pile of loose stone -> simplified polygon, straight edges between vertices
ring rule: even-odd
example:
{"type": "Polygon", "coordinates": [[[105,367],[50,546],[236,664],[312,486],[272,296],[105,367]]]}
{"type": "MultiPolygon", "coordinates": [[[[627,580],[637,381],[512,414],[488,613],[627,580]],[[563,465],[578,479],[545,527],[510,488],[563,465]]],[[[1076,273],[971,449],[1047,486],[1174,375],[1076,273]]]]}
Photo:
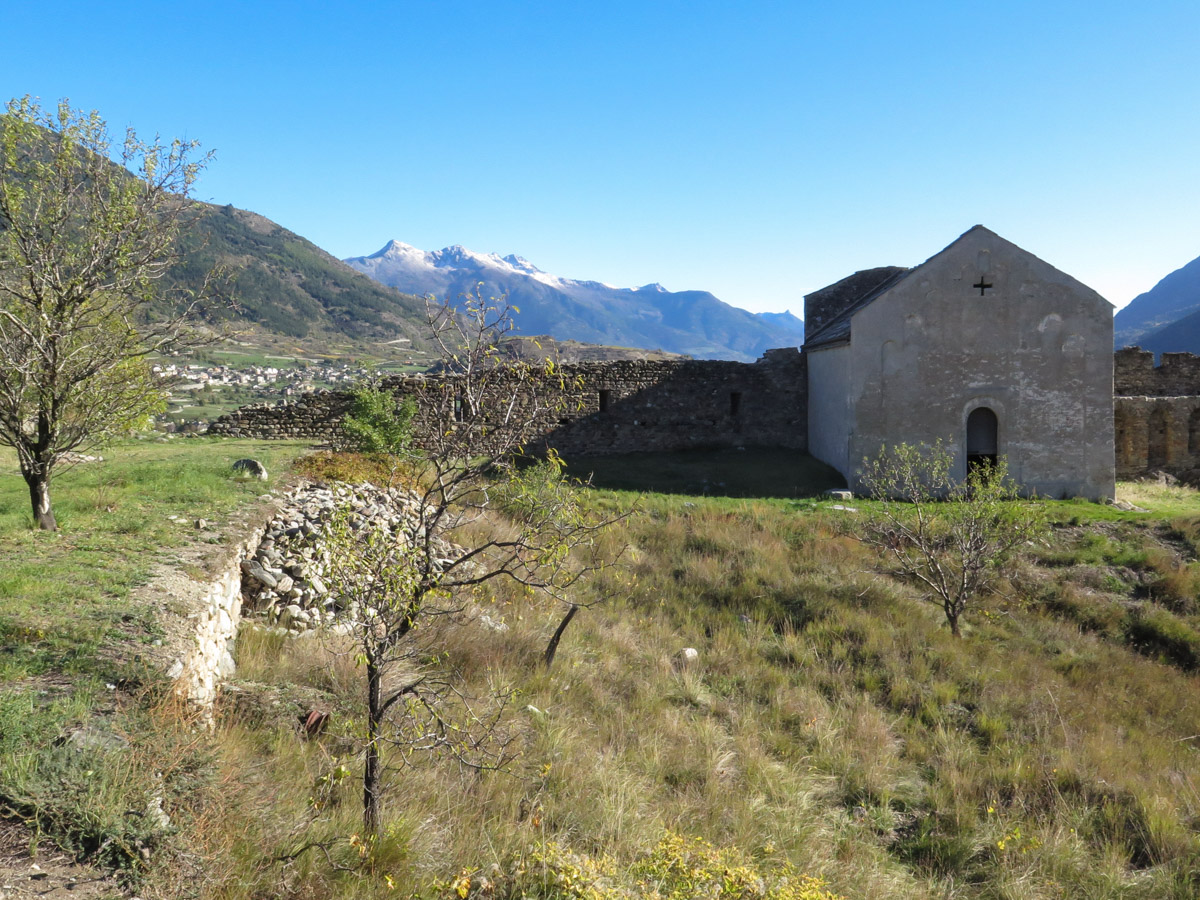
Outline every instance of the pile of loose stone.
{"type": "MultiPolygon", "coordinates": [[[[327,584],[331,556],[323,540],[336,513],[344,508],[349,510],[348,525],[355,530],[385,530],[392,534],[411,533],[419,518],[421,501],[416,494],[401,488],[384,489],[364,482],[356,485],[338,484],[328,487],[315,484],[303,484],[288,495],[285,505],[270,522],[254,556],[241,563],[243,605],[248,612],[256,612],[281,627],[295,631],[354,621],[360,611],[354,605],[344,606],[327,584]]],[[[439,562],[443,565],[463,550],[437,537],[433,543],[439,562]]]]}

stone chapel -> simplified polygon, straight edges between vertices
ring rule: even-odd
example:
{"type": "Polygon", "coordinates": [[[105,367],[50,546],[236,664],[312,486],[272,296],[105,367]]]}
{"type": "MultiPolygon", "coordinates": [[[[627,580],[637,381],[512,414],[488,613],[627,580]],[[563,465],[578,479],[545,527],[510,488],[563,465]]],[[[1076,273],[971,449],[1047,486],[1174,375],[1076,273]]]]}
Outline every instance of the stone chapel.
{"type": "Polygon", "coordinates": [[[957,477],[964,478],[972,462],[1005,456],[1011,475],[1026,493],[1053,498],[1112,499],[1114,493],[1113,372],[1113,306],[1093,290],[979,224],[925,262],[912,268],[886,267],[861,271],[805,297],[805,345],[808,373],[808,446],[811,454],[840,471],[855,490],[862,460],[895,443],[931,443],[940,438],[953,452],[957,477]]]}

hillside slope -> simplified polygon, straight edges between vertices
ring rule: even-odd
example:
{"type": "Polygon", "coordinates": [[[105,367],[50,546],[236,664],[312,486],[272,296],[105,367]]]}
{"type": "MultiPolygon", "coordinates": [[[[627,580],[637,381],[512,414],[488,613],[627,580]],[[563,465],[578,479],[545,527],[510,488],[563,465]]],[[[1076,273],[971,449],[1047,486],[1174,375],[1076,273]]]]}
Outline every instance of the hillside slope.
{"type": "Polygon", "coordinates": [[[1174,330],[1174,325],[1200,309],[1200,257],[1163,278],[1150,290],[1138,296],[1115,315],[1114,322],[1116,348],[1137,345],[1160,352],[1167,351],[1187,351],[1200,354],[1200,329],[1195,323],[1179,331],[1174,330]]]}
{"type": "Polygon", "coordinates": [[[803,339],[803,323],[790,313],[758,315],[733,307],[705,291],[670,292],[657,283],[635,288],[617,288],[600,282],[569,279],[546,273],[517,255],[479,254],[457,245],[430,253],[393,240],[376,253],[346,260],[347,264],[381,282],[407,292],[455,300],[481,285],[484,296],[504,295],[521,310],[514,320],[522,334],[548,334],[558,339],[660,350],[703,358],[717,358],[754,361],[768,348],[800,345],[803,339]]]}
{"type": "MultiPolygon", "coordinates": [[[[562,607],[498,590],[486,610],[505,630],[475,624],[446,634],[447,661],[474,697],[500,682],[520,691],[512,732],[521,743],[514,776],[465,780],[449,765],[405,770],[388,800],[405,836],[389,853],[409,853],[408,889],[420,889],[420,867],[475,876],[462,885],[467,898],[503,896],[616,898],[597,862],[609,856],[618,868],[634,867],[669,829],[821,876],[846,898],[1192,898],[1200,884],[1200,770],[1194,749],[1200,718],[1193,698],[1200,645],[1192,588],[1196,578],[1195,517],[1173,537],[1154,517],[1117,514],[1091,504],[1049,504],[1060,526],[1027,566],[972,612],[968,635],[957,640],[913,586],[898,580],[855,538],[856,513],[828,505],[649,495],[610,545],[628,541],[634,549],[626,567],[606,574],[593,595],[609,600],[581,615],[567,633],[552,671],[544,672],[539,658],[562,607]],[[577,889],[520,894],[500,889],[545,859],[554,884],[577,889]],[[680,662],[686,647],[699,651],[693,662],[680,662]]],[[[277,640],[247,642],[242,678],[270,684],[307,666],[306,685],[328,684],[328,665],[293,654],[280,659],[277,640]]],[[[316,770],[266,760],[281,781],[306,784],[316,770]]],[[[332,820],[353,828],[353,785],[346,785],[332,820]]],[[[596,502],[623,504],[632,498],[601,495],[596,502]]],[[[284,820],[300,814],[299,795],[284,820]]]]}
{"type": "Polygon", "coordinates": [[[260,215],[233,207],[201,204],[203,212],[182,238],[183,261],[170,275],[178,283],[196,285],[216,263],[227,267],[233,272],[233,293],[239,307],[234,320],[252,323],[267,331],[296,338],[340,337],[355,340],[384,341],[402,339],[417,347],[427,346],[425,301],[372,281],[299,235],[260,215]]]}
{"type": "Polygon", "coordinates": [[[1159,329],[1145,334],[1137,338],[1134,343],[1143,349],[1153,351],[1156,355],[1166,352],[1188,352],[1200,355],[1200,308],[1159,329]]]}

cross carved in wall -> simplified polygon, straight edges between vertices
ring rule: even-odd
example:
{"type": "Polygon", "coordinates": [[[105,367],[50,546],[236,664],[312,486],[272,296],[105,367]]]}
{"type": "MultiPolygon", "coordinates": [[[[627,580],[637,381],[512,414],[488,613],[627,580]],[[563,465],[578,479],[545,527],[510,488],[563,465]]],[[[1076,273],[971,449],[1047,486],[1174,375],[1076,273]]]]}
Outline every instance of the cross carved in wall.
{"type": "Polygon", "coordinates": [[[980,289],[980,295],[984,296],[986,290],[993,287],[993,284],[985,282],[982,275],[978,283],[972,285],[972,287],[980,289]]]}

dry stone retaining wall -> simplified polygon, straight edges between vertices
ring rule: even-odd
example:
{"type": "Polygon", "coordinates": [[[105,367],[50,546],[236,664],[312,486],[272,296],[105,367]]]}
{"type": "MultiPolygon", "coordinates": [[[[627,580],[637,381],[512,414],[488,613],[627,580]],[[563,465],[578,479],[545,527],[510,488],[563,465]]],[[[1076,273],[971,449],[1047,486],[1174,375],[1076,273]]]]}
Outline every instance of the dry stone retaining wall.
{"type": "Polygon", "coordinates": [[[214,575],[202,580],[195,580],[182,574],[175,566],[166,566],[145,588],[157,595],[170,597],[169,614],[179,622],[168,627],[168,654],[163,661],[167,676],[175,680],[174,692],[206,715],[210,714],[222,683],[234,674],[233,646],[242,615],[242,560],[254,555],[262,539],[264,526],[276,508],[273,500],[265,508],[253,511],[247,521],[229,524],[233,532],[223,545],[217,559],[203,559],[202,555],[188,558],[214,575]]]}
{"type": "Polygon", "coordinates": [[[218,577],[207,585],[197,605],[195,640],[186,658],[177,663],[177,670],[169,673],[176,676],[176,690],[179,695],[204,711],[211,710],[222,682],[233,675],[235,668],[232,649],[241,619],[242,597],[242,574],[239,564],[240,560],[253,555],[262,535],[256,532],[237,546],[231,563],[218,577]]]}

